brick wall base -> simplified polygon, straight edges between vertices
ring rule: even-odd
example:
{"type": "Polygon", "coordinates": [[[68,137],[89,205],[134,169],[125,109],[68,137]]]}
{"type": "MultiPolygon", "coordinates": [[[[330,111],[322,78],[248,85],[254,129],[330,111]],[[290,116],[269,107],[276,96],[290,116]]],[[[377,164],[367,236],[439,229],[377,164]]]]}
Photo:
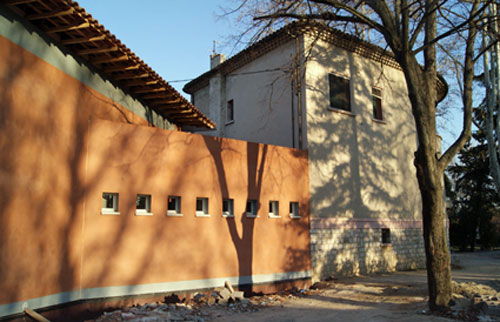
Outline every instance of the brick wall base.
{"type": "Polygon", "coordinates": [[[343,276],[384,272],[391,272],[397,270],[409,270],[425,268],[425,251],[421,228],[405,228],[397,229],[391,228],[390,232],[391,238],[391,244],[382,244],[382,234],[380,228],[334,228],[316,229],[312,228],[310,232],[311,238],[311,251],[313,270],[313,281],[323,280],[333,276],[343,276]]]}

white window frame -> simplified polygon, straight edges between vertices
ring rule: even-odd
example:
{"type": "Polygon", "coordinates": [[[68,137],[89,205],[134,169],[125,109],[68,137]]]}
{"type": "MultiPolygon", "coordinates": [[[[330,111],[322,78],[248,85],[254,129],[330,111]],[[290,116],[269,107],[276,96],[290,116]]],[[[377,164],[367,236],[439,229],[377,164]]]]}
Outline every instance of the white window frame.
{"type": "Polygon", "coordinates": [[[167,216],[174,216],[182,217],[183,215],[181,212],[181,202],[182,200],[180,196],[168,196],[167,203],[167,216]],[[172,210],[168,209],[170,199],[172,199],[174,201],[175,205],[175,209],[172,210]]]}
{"type": "Polygon", "coordinates": [[[247,201],[245,209],[246,213],[246,217],[251,218],[256,218],[258,217],[257,210],[257,200],[248,199],[247,201]],[[251,205],[251,211],[249,212],[247,212],[248,204],[250,203],[251,205]]]}
{"type": "Polygon", "coordinates": [[[152,197],[151,195],[145,194],[137,194],[136,197],[136,210],[135,215],[138,216],[151,216],[153,215],[151,211],[152,197]],[[137,198],[139,198],[140,197],[145,197],[146,199],[146,204],[145,209],[138,209],[137,206],[137,198]]]}
{"type": "Polygon", "coordinates": [[[270,200],[269,203],[269,218],[280,218],[279,211],[279,201],[274,200],[270,200]]]}
{"type": "Polygon", "coordinates": [[[301,218],[300,213],[299,202],[290,202],[289,206],[290,214],[289,213],[290,218],[294,219],[298,219],[301,218]]]}
{"type": "Polygon", "coordinates": [[[120,215],[120,213],[118,209],[119,203],[119,194],[117,193],[103,192],[102,195],[102,199],[100,200],[104,199],[104,195],[111,195],[113,199],[112,198],[113,204],[113,208],[101,208],[101,215],[120,215]]]}
{"type": "Polygon", "coordinates": [[[197,197],[196,200],[195,208],[196,210],[196,217],[210,217],[209,210],[209,199],[205,197],[197,197]],[[202,203],[202,210],[198,210],[197,208],[198,202],[200,199],[202,203]]]}
{"type": "Polygon", "coordinates": [[[222,205],[222,216],[227,218],[230,217],[234,217],[234,199],[228,198],[223,198],[222,205]],[[228,210],[226,211],[224,211],[224,202],[227,202],[228,204],[228,210]]]}

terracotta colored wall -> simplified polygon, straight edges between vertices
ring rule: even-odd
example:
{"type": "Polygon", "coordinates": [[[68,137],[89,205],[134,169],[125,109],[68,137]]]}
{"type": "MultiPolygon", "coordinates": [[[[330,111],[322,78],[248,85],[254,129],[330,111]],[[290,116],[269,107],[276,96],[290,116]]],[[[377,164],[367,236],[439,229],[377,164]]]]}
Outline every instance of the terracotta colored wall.
{"type": "Polygon", "coordinates": [[[308,178],[307,155],[296,150],[218,139],[148,127],[146,121],[3,37],[0,37],[0,287],[0,309],[8,304],[60,293],[60,302],[77,298],[80,289],[233,276],[310,270],[308,226],[308,178]],[[120,216],[100,216],[101,192],[120,192],[120,216]],[[135,196],[138,192],[152,194],[152,217],[134,216],[135,196]],[[182,196],[183,217],[166,217],[167,197],[171,194],[182,196]],[[241,218],[247,197],[259,199],[263,206],[257,219],[241,218]],[[196,196],[210,197],[210,218],[197,218],[193,215],[196,196]],[[221,216],[221,195],[226,193],[235,200],[236,219],[226,219],[221,216]],[[267,216],[267,199],[279,200],[282,218],[270,220],[267,216]],[[303,218],[295,221],[288,218],[288,201],[300,201],[303,218]]]}
{"type": "Polygon", "coordinates": [[[185,133],[133,126],[108,122],[93,122],[90,131],[87,185],[88,200],[85,219],[85,236],[83,278],[83,288],[103,286],[126,285],[202,279],[210,278],[309,270],[308,229],[308,216],[298,220],[289,218],[289,201],[297,201],[302,205],[301,212],[308,215],[307,156],[303,151],[185,133]],[[119,192],[119,216],[100,216],[100,197],[103,192],[119,192]],[[135,198],[138,193],[152,195],[152,216],[135,216],[135,198]],[[183,217],[167,217],[167,199],[169,195],[181,196],[183,217]],[[195,197],[208,197],[210,218],[195,217],[195,197]],[[258,218],[248,218],[244,215],[247,198],[259,200],[258,218]],[[234,199],[235,218],[223,218],[222,213],[222,197],[234,199]],[[268,200],[279,200],[281,219],[268,218],[268,200]]]}
{"type": "Polygon", "coordinates": [[[0,272],[2,288],[0,303],[8,303],[12,301],[70,290],[79,287],[80,265],[82,205],[86,196],[83,190],[84,169],[86,153],[84,140],[90,119],[99,118],[142,124],[147,122],[113,102],[3,37],[0,37],[0,246],[0,272]],[[20,287],[20,282],[30,287],[20,287]]]}

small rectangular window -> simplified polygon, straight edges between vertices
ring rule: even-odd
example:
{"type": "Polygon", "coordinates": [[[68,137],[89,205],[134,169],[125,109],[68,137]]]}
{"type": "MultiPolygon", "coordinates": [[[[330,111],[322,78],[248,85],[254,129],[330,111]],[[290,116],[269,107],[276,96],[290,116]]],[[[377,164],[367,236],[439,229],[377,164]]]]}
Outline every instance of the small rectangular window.
{"type": "Polygon", "coordinates": [[[269,217],[273,218],[280,217],[279,214],[279,202],[277,201],[269,201],[269,217]]]}
{"type": "Polygon", "coordinates": [[[233,217],[234,215],[234,200],[232,199],[223,199],[222,206],[222,213],[224,217],[233,217]]]}
{"type": "Polygon", "coordinates": [[[291,218],[300,218],[299,209],[299,203],[297,202],[290,202],[290,205],[289,214],[291,218]]]}
{"type": "Polygon", "coordinates": [[[200,197],[196,198],[196,216],[205,217],[210,216],[208,210],[208,198],[203,198],[200,197]]]}
{"type": "Polygon", "coordinates": [[[350,80],[333,74],[328,74],[329,78],[329,87],[330,107],[335,109],[339,109],[347,111],[351,111],[350,96],[350,80]]]}
{"type": "Polygon", "coordinates": [[[101,214],[106,215],[119,215],[118,208],[118,201],[119,197],[118,193],[103,193],[102,196],[101,214]]]}
{"type": "Polygon", "coordinates": [[[382,244],[384,245],[391,244],[391,233],[389,228],[382,228],[381,230],[381,234],[382,244]]]}
{"type": "Polygon", "coordinates": [[[136,215],[152,215],[151,210],[151,195],[138,194],[136,198],[136,215]]]}
{"type": "Polygon", "coordinates": [[[382,109],[382,90],[378,88],[374,87],[372,87],[372,92],[373,112],[373,119],[378,120],[383,120],[382,109]]]}
{"type": "Polygon", "coordinates": [[[257,215],[257,201],[255,200],[247,200],[246,209],[246,213],[247,217],[256,217],[257,215]]]}
{"type": "Polygon", "coordinates": [[[168,196],[167,213],[168,216],[182,216],[181,209],[181,197],[179,196],[168,196]]]}
{"type": "Polygon", "coordinates": [[[234,122],[234,99],[233,101],[232,99],[227,102],[226,119],[226,123],[229,123],[234,122]]]}

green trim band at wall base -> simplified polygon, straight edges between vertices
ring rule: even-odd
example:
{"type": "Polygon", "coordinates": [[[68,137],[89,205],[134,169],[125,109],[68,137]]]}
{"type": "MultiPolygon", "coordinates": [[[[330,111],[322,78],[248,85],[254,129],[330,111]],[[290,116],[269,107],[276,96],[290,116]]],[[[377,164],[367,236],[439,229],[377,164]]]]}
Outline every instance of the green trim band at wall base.
{"type": "Polygon", "coordinates": [[[260,284],[308,278],[312,275],[312,270],[305,270],[305,271],[264,274],[248,276],[219,278],[197,280],[170,282],[138,285],[95,288],[84,289],[60,293],[8,304],[0,305],[0,317],[22,313],[26,307],[33,309],[43,308],[80,300],[86,300],[113,297],[160,293],[185,291],[220,287],[228,280],[230,284],[236,285],[260,284]]]}

